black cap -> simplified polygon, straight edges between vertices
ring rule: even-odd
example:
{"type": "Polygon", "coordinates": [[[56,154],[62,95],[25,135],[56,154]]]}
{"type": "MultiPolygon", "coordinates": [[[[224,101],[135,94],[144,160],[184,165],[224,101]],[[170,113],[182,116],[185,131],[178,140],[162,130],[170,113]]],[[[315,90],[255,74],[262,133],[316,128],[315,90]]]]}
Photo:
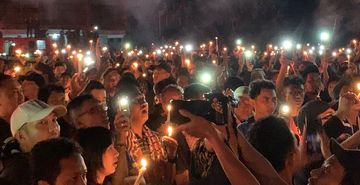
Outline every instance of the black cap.
{"type": "Polygon", "coordinates": [[[161,63],[155,66],[154,69],[154,70],[157,69],[163,69],[168,72],[171,73],[171,66],[168,64],[164,62],[161,62],[161,63]]]}
{"type": "Polygon", "coordinates": [[[345,169],[348,172],[360,171],[360,150],[355,150],[345,149],[333,138],[332,137],[330,144],[330,149],[332,154],[334,154],[340,163],[345,169]]]}

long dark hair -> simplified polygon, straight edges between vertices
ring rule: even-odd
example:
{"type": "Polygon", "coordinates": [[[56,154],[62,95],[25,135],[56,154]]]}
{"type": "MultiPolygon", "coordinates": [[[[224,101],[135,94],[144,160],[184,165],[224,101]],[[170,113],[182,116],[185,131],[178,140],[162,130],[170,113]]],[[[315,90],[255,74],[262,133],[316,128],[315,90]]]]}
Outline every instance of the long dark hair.
{"type": "Polygon", "coordinates": [[[88,172],[87,174],[87,178],[89,182],[96,182],[97,177],[96,176],[96,172],[102,168],[103,168],[103,164],[102,157],[106,150],[113,142],[114,137],[108,129],[101,127],[92,127],[90,128],[80,129],[77,134],[76,138],[78,142],[83,149],[83,154],[84,158],[87,168],[88,172]]]}

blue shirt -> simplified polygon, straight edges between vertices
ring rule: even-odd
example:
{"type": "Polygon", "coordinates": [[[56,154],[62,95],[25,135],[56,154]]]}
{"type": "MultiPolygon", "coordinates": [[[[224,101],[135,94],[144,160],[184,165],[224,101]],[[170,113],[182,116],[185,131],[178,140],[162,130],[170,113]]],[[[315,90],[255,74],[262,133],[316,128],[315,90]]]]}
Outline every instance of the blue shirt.
{"type": "Polygon", "coordinates": [[[255,122],[255,119],[253,115],[252,117],[248,118],[245,122],[237,126],[237,130],[240,132],[242,132],[245,137],[248,138],[249,133],[251,129],[255,122]]]}

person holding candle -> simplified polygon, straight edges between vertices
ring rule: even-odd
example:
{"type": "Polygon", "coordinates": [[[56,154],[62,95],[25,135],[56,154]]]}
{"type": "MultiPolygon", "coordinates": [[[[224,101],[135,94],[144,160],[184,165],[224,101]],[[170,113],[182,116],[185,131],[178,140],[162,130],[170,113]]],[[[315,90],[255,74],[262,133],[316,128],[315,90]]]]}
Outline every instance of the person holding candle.
{"type": "Polygon", "coordinates": [[[176,140],[169,138],[170,137],[161,138],[159,134],[150,130],[145,124],[148,118],[148,105],[143,94],[140,92],[139,87],[135,84],[119,85],[119,97],[126,95],[130,100],[129,104],[130,112],[129,122],[130,126],[128,133],[126,144],[126,150],[134,161],[138,163],[144,158],[146,159],[149,165],[147,170],[144,176],[147,183],[162,184],[172,184],[174,180],[174,163],[176,159],[177,147],[176,140]]]}

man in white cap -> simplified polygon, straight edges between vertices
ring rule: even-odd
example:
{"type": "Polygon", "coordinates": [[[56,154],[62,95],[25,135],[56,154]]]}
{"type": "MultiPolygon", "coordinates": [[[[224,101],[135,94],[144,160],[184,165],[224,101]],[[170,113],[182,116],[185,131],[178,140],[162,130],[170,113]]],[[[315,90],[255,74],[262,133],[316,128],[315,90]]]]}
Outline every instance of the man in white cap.
{"type": "Polygon", "coordinates": [[[66,108],[63,106],[51,106],[39,100],[30,100],[18,106],[11,116],[10,123],[11,132],[13,137],[6,140],[1,152],[1,162],[3,167],[0,171],[1,171],[0,177],[5,179],[14,184],[26,185],[31,183],[29,169],[29,165],[28,154],[35,144],[42,141],[59,137],[60,131],[60,127],[57,122],[56,119],[66,114],[66,108]]]}

